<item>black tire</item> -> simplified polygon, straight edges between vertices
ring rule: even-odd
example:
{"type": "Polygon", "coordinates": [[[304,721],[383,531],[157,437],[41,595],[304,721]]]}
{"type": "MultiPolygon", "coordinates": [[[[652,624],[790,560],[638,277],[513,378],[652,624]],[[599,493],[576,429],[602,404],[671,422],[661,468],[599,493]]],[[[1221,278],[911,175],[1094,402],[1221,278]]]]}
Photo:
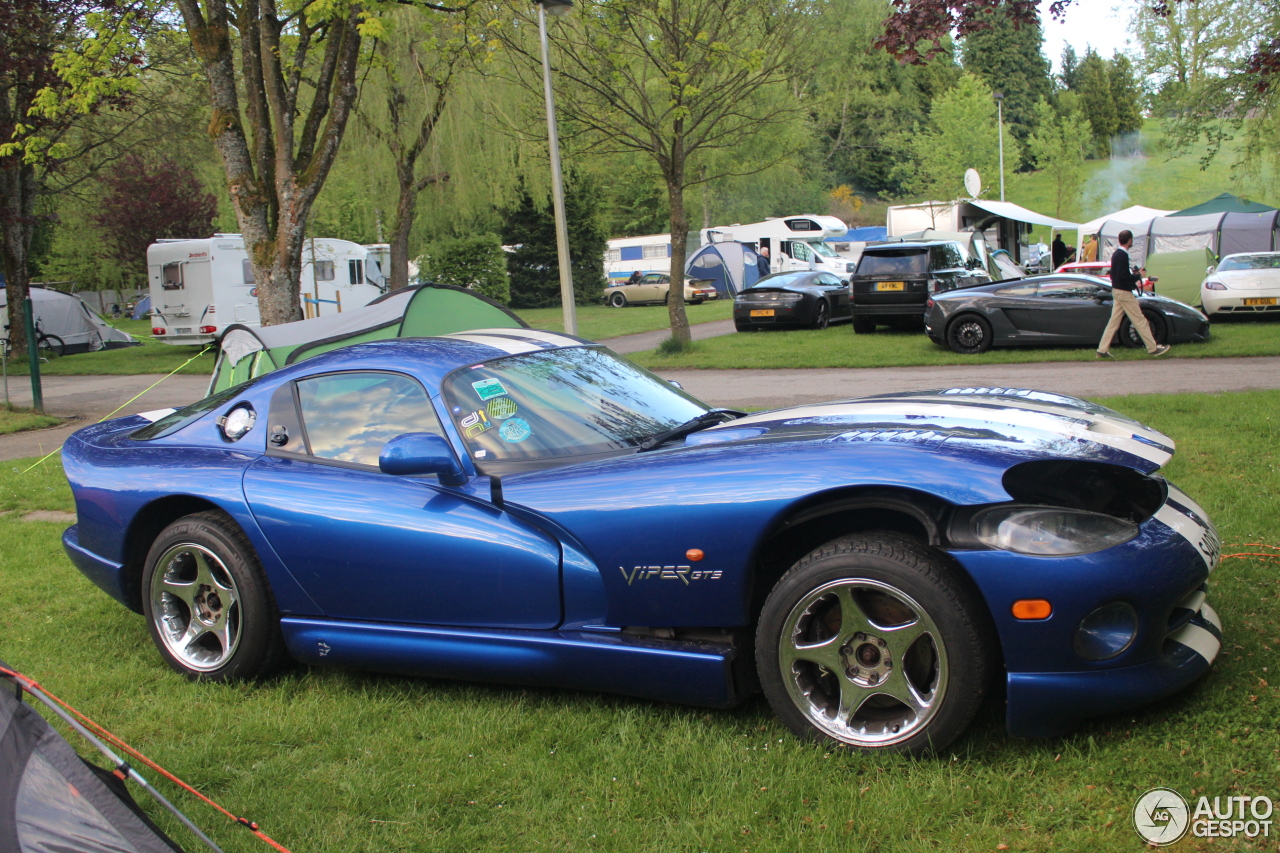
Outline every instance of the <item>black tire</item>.
{"type": "Polygon", "coordinates": [[[747,324],[740,323],[735,321],[735,330],[738,332],[749,332],[754,330],[754,328],[747,324]]]}
{"type": "Polygon", "coordinates": [[[825,300],[820,300],[815,309],[815,315],[812,327],[817,330],[822,330],[828,328],[830,321],[830,310],[828,304],[825,300]]]}
{"type": "Polygon", "coordinates": [[[670,289],[664,294],[662,302],[664,305],[668,305],[670,301],[670,289]]]}
{"type": "Polygon", "coordinates": [[[142,604],[154,644],[170,667],[194,680],[231,681],[261,679],[279,668],[287,656],[275,601],[253,548],[241,529],[223,512],[209,511],[183,517],[165,528],[150,547],[142,577],[142,604]]]}
{"type": "Polygon", "coordinates": [[[976,314],[964,314],[950,321],[947,327],[946,339],[950,349],[961,354],[979,354],[988,351],[992,344],[992,331],[989,322],[984,318],[976,314]]]}
{"type": "Polygon", "coordinates": [[[852,318],[852,327],[855,334],[870,334],[876,332],[876,323],[871,317],[854,315],[852,318]]]}
{"type": "Polygon", "coordinates": [[[627,300],[624,294],[620,292],[614,292],[609,299],[609,306],[617,308],[622,308],[627,306],[627,300]]]}
{"type": "MultiPolygon", "coordinates": [[[[1153,337],[1158,345],[1167,344],[1168,332],[1167,323],[1161,315],[1150,311],[1144,311],[1143,314],[1149,325],[1153,337]]],[[[1131,348],[1141,348],[1145,347],[1140,335],[1127,316],[1122,321],[1118,334],[1119,341],[1123,346],[1131,348]]]]}
{"type": "Polygon", "coordinates": [[[760,615],[756,639],[757,666],[763,690],[776,715],[799,737],[870,751],[891,751],[916,755],[947,746],[968,727],[985,698],[992,668],[991,632],[984,607],[962,578],[955,577],[937,553],[915,539],[896,533],[878,532],[846,536],[825,544],[798,561],[773,588],[760,615]]]}
{"type": "Polygon", "coordinates": [[[63,340],[59,336],[48,334],[40,334],[37,339],[37,349],[40,356],[46,358],[54,358],[61,357],[65,352],[65,345],[63,340]]]}

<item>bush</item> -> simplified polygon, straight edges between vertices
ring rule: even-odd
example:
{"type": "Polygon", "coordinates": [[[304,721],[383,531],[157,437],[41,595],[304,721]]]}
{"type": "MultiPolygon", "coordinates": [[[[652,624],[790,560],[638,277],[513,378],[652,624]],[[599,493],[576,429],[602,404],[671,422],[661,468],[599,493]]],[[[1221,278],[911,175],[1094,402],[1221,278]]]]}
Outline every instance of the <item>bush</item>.
{"type": "Polygon", "coordinates": [[[443,284],[467,288],[505,305],[511,302],[510,280],[508,275],[506,253],[498,236],[494,234],[482,234],[473,236],[440,239],[430,244],[418,261],[422,278],[443,284]]]}

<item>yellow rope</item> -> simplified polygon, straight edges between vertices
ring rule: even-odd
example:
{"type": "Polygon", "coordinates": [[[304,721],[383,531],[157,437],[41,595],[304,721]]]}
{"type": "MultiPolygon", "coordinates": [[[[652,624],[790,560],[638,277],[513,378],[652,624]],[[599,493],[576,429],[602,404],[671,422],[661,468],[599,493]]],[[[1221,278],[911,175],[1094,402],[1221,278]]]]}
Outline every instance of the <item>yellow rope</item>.
{"type": "MultiPolygon", "coordinates": [[[[161,383],[195,360],[209,352],[212,347],[212,343],[198,353],[151,385],[100,419],[97,423],[102,423],[147,393],[161,383]]],[[[54,450],[42,457],[30,467],[21,473],[25,474],[42,464],[63,448],[61,444],[54,450]]]]}

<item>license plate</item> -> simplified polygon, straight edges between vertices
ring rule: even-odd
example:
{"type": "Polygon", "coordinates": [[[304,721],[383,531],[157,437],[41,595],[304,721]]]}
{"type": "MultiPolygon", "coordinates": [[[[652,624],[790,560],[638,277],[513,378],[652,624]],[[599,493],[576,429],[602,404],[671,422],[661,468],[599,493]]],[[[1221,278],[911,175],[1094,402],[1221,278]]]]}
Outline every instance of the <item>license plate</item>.
{"type": "Polygon", "coordinates": [[[1277,300],[1274,296],[1267,298],[1247,298],[1242,301],[1245,306],[1268,306],[1277,304],[1277,300]]]}
{"type": "Polygon", "coordinates": [[[180,327],[174,329],[174,334],[190,334],[192,330],[191,327],[180,327]]]}
{"type": "Polygon", "coordinates": [[[775,309],[759,309],[757,310],[750,310],[750,317],[771,317],[775,316],[775,309]]]}
{"type": "Polygon", "coordinates": [[[885,282],[877,282],[875,289],[880,292],[887,291],[901,291],[905,290],[905,282],[899,281],[887,281],[885,282]]]}

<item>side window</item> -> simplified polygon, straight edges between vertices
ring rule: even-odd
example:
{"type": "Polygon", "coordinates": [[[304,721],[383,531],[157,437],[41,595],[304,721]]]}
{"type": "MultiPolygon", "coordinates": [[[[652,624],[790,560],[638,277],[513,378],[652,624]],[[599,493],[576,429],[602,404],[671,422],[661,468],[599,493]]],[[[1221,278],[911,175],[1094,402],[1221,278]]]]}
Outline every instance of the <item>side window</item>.
{"type": "Polygon", "coordinates": [[[819,284],[831,287],[842,287],[845,285],[836,276],[829,274],[821,274],[817,279],[819,284]]]}
{"type": "Polygon", "coordinates": [[[1092,298],[1096,291],[1096,286],[1090,283],[1063,281],[1047,282],[1040,284],[1038,292],[1039,297],[1044,298],[1072,299],[1079,298],[1092,298]]]}
{"type": "Polygon", "coordinates": [[[801,241],[792,241],[791,254],[795,260],[807,262],[813,259],[813,256],[806,244],[801,241]]]}
{"type": "Polygon", "coordinates": [[[999,291],[1000,295],[1011,297],[1034,297],[1037,293],[1038,285],[1034,283],[1030,284],[1022,284],[1004,288],[999,291]]]}
{"type": "Polygon", "coordinates": [[[244,284],[251,284],[255,283],[254,273],[251,261],[247,258],[242,260],[242,280],[244,284]]]}
{"type": "Polygon", "coordinates": [[[175,290],[184,288],[181,262],[171,262],[163,265],[162,272],[162,289],[167,290],[175,290]]]}
{"type": "Polygon", "coordinates": [[[939,270],[963,268],[965,264],[964,256],[956,245],[952,243],[942,243],[931,248],[933,269],[939,270]]]}
{"type": "Polygon", "coordinates": [[[321,458],[376,467],[383,445],[395,436],[412,432],[430,432],[443,435],[438,419],[423,387],[416,380],[400,374],[376,372],[349,372],[312,377],[296,383],[302,420],[309,446],[310,454],[321,458]]]}
{"type": "Polygon", "coordinates": [[[335,277],[333,260],[318,260],[314,262],[314,279],[317,281],[332,281],[335,277]]]}
{"type": "Polygon", "coordinates": [[[349,271],[349,282],[354,285],[362,283],[364,278],[363,271],[363,261],[353,259],[348,261],[349,271]]]}

